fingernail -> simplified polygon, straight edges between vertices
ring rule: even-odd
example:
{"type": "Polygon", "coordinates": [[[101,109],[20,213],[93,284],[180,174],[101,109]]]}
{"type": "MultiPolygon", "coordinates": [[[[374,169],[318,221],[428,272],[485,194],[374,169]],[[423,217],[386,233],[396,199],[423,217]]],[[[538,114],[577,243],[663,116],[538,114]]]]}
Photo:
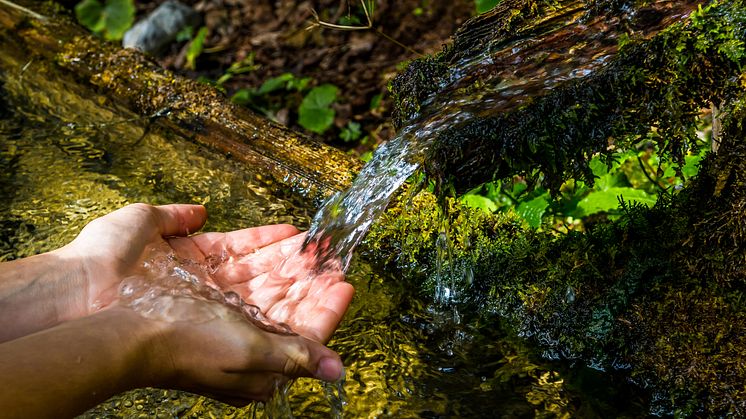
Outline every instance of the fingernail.
{"type": "Polygon", "coordinates": [[[315,376],[319,379],[329,382],[333,382],[343,378],[344,372],[343,366],[338,360],[331,358],[325,357],[320,360],[317,369],[315,376]]]}

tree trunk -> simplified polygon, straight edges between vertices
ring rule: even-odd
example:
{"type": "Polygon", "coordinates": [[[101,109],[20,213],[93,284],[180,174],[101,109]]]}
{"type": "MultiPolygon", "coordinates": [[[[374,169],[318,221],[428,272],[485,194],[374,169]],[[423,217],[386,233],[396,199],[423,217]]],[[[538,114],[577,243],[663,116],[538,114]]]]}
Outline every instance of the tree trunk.
{"type": "MultiPolygon", "coordinates": [[[[160,126],[231,157],[268,175],[280,186],[298,193],[304,197],[318,199],[349,185],[361,166],[361,162],[339,151],[232,104],[212,87],[175,75],[163,69],[139,52],[122,48],[90,35],[55,4],[20,0],[15,8],[6,2],[0,3],[0,72],[19,74],[27,85],[42,86],[52,83],[70,88],[69,83],[76,84],[81,96],[85,97],[85,89],[93,88],[137,115],[150,118],[160,126]]],[[[50,94],[48,106],[74,106],[71,102],[50,94]]]]}

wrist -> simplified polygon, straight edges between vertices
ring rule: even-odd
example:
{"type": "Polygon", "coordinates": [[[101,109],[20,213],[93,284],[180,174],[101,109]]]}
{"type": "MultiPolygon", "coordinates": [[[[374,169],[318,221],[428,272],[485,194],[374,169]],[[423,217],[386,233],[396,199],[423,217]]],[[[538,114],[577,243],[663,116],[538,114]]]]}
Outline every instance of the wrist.
{"type": "Polygon", "coordinates": [[[23,336],[58,325],[59,323],[79,317],[76,313],[84,300],[84,281],[82,273],[74,260],[62,252],[54,251],[26,258],[4,263],[0,272],[0,342],[23,336]]]}
{"type": "Polygon", "coordinates": [[[135,376],[131,377],[136,387],[163,387],[168,385],[176,374],[169,337],[171,333],[172,325],[166,321],[147,318],[128,307],[117,306],[100,313],[110,312],[118,318],[117,325],[121,331],[122,345],[129,349],[132,364],[138,367],[132,369],[135,376]]]}

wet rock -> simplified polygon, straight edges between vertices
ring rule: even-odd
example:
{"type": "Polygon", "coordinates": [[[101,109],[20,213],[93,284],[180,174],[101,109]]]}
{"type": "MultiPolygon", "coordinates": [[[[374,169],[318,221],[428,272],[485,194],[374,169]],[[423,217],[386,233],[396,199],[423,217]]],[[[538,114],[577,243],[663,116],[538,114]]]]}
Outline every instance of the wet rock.
{"type": "Polygon", "coordinates": [[[178,33],[188,26],[194,27],[200,24],[200,15],[190,7],[176,1],[167,1],[154,10],[151,14],[137,23],[124,35],[123,44],[124,48],[134,48],[150,54],[156,55],[164,50],[166,46],[175,40],[178,33]]]}

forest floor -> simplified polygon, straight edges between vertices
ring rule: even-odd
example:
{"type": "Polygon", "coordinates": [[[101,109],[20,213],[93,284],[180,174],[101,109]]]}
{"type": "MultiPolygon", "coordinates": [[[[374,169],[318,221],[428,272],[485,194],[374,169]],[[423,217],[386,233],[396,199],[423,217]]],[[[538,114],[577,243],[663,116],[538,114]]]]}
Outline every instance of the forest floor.
{"type": "MultiPolygon", "coordinates": [[[[193,69],[188,68],[189,40],[176,43],[158,59],[163,66],[179,74],[213,83],[223,77],[220,87],[230,97],[240,90],[253,90],[249,106],[290,127],[303,130],[298,121],[298,107],[309,88],[330,83],[338,88],[336,99],[331,106],[335,114],[333,124],[321,134],[323,141],[361,156],[394,134],[389,119],[391,103],[388,97],[387,84],[406,63],[420,56],[439,52],[459,26],[475,12],[474,0],[437,1],[429,0],[378,0],[372,18],[373,28],[353,31],[317,27],[309,29],[315,22],[314,11],[322,21],[363,27],[367,22],[361,3],[356,0],[273,1],[263,0],[249,2],[240,0],[180,0],[201,13],[207,32],[202,53],[195,60],[193,69]],[[259,97],[258,90],[266,81],[287,73],[283,87],[259,97]]],[[[137,1],[137,20],[154,9],[161,1],[137,1]]]]}

